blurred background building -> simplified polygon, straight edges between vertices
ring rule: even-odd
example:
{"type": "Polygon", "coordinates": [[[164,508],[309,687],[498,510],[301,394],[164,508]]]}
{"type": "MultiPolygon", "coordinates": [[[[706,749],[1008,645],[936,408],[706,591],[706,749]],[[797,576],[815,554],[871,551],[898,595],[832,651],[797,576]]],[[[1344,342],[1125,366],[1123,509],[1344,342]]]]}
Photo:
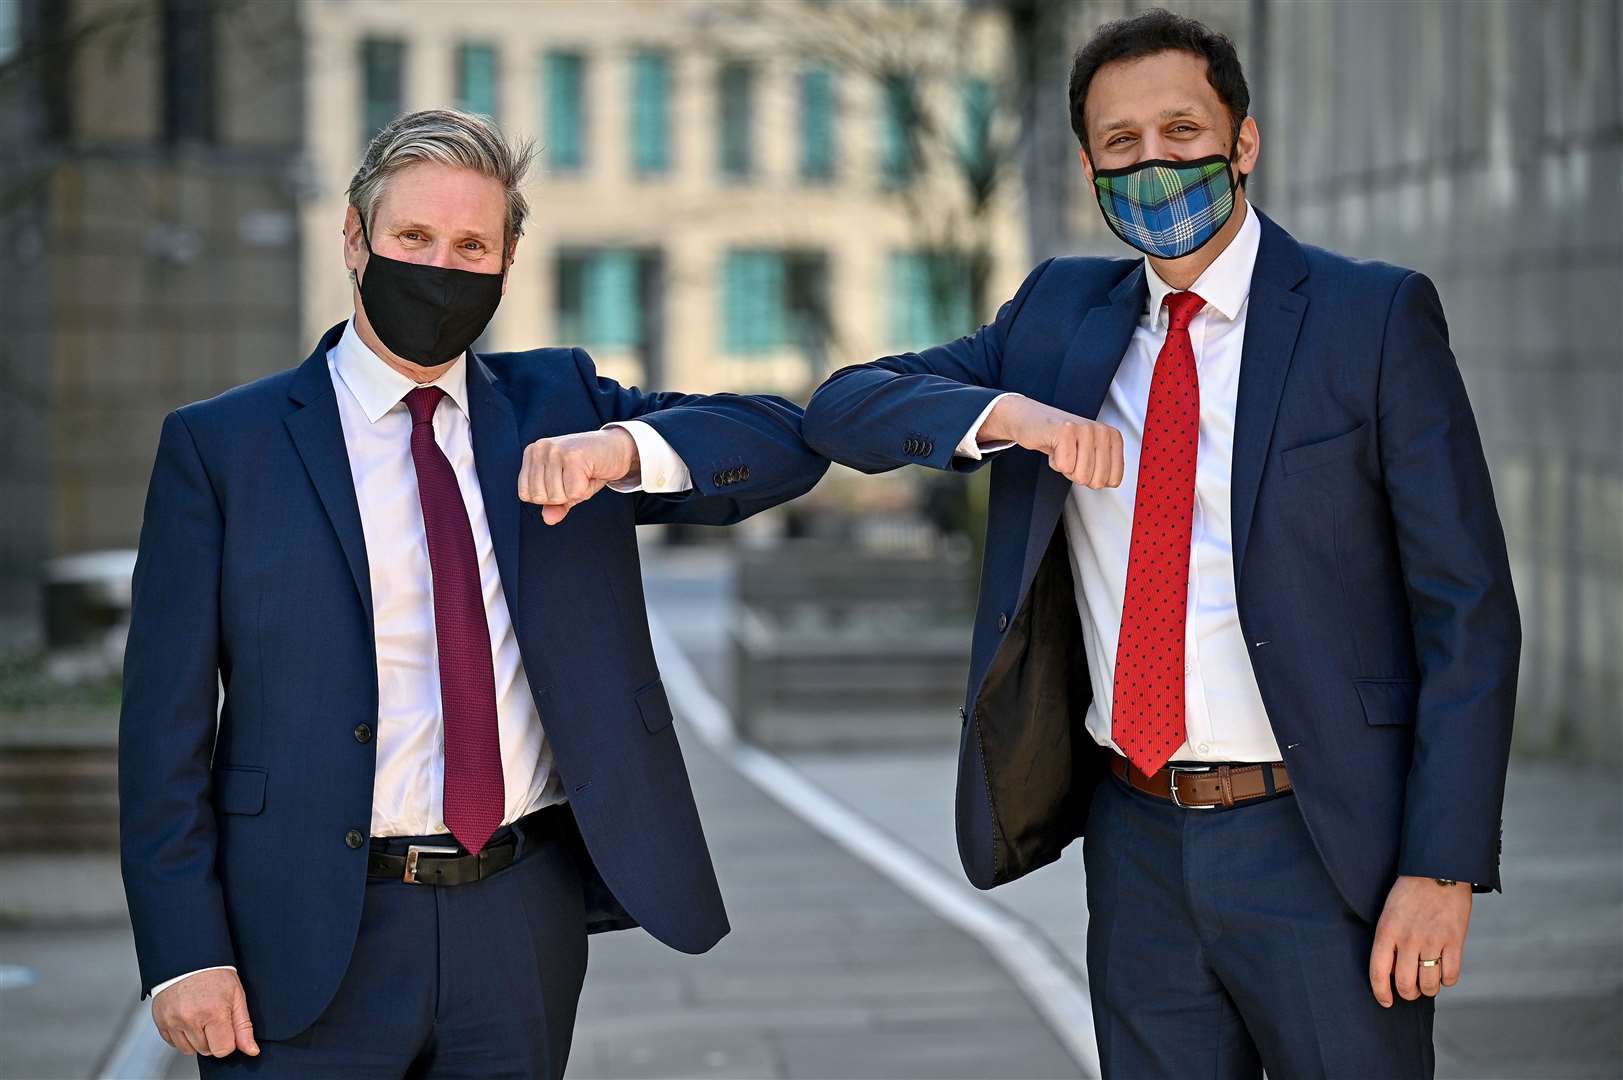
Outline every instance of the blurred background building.
{"type": "MultiPolygon", "coordinates": [[[[136,1075],[130,1052],[177,1077],[195,1071],[159,1046],[133,993],[133,955],[113,848],[119,627],[160,422],[170,409],[299,363],[318,335],[351,311],[339,247],[347,184],[369,137],[400,112],[447,105],[487,114],[541,148],[508,296],[478,348],[584,345],[612,377],[650,387],[806,394],[834,367],[955,337],[990,319],[1034,263],[1056,254],[1131,255],[1105,228],[1080,170],[1065,97],[1072,51],[1100,24],[1151,5],[1123,0],[0,0],[0,655],[0,1015],[7,1075],[136,1075]]],[[[1623,767],[1623,351],[1614,322],[1623,286],[1623,8],[1619,0],[1193,0],[1168,5],[1224,31],[1238,44],[1263,141],[1251,199],[1302,241],[1422,270],[1437,282],[1492,467],[1524,620],[1524,666],[1505,834],[1506,896],[1484,899],[1473,925],[1471,976],[1438,1012],[1439,1074],[1452,1077],[1613,1075],[1623,1045],[1619,767],[1623,767]]],[[[722,955],[691,963],[629,934],[597,939],[572,1075],[812,1075],[1074,1075],[1049,999],[1083,1002],[1081,876],[1075,857],[989,899],[959,896],[950,904],[1042,940],[1025,955],[1069,958],[1047,975],[987,981],[987,950],[850,854],[865,844],[901,843],[961,885],[951,828],[951,780],[985,482],[908,469],[870,480],[836,468],[810,497],[743,530],[706,531],[711,545],[650,545],[643,565],[685,746],[739,932],[722,955]],[[886,839],[823,836],[725,763],[732,733],[798,777],[775,791],[814,786],[886,839]],[[816,929],[830,924],[867,928],[843,956],[816,929]]]]}
{"type": "MultiPolygon", "coordinates": [[[[0,576],[9,642],[38,641],[42,568],[52,556],[133,545],[158,422],[169,408],[290,365],[351,303],[337,248],[347,182],[367,137],[398,112],[445,103],[485,113],[541,146],[530,219],[507,297],[482,346],[586,345],[614,377],[663,388],[768,390],[802,397],[833,367],[961,334],[990,317],[1034,261],[1059,252],[1123,252],[1104,230],[1078,171],[1063,91],[1070,52],[1097,24],[1147,5],[1123,0],[851,0],[388,3],[383,0],[0,0],[0,211],[6,223],[0,285],[4,313],[0,576]]],[[[1623,761],[1617,702],[1623,699],[1623,358],[1606,314],[1623,281],[1623,23],[1616,0],[1433,0],[1419,5],[1200,0],[1180,6],[1233,36],[1246,63],[1265,148],[1251,191],[1259,205],[1303,240],[1424,270],[1438,282],[1492,462],[1526,621],[1522,746],[1623,761]]]]}

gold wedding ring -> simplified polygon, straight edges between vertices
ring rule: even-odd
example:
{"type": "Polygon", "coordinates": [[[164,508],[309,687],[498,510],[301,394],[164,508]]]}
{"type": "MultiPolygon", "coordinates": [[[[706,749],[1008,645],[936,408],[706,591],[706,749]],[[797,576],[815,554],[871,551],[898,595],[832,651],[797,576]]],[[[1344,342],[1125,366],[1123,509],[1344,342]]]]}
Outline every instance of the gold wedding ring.
{"type": "Polygon", "coordinates": [[[1438,958],[1430,959],[1429,960],[1423,959],[1419,961],[1419,966],[1423,968],[1428,968],[1437,966],[1440,962],[1442,958],[1439,956],[1438,958]]]}

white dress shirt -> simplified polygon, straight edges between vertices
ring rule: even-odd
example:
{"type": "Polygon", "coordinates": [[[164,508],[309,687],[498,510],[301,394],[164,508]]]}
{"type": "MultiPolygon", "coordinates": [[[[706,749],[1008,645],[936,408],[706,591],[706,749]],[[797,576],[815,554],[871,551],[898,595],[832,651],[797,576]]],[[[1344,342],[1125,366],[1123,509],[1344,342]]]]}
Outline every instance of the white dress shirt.
{"type": "MultiPolygon", "coordinates": [[[[373,836],[408,836],[449,833],[443,819],[444,740],[430,562],[410,442],[412,421],[403,397],[419,385],[436,385],[446,392],[433,417],[434,437],[455,472],[472,529],[492,653],[505,797],[504,824],[565,798],[522,663],[492,543],[472,447],[465,355],[429,384],[418,384],[386,364],[359,338],[352,321],[327,356],[362,523],[373,600],[379,710],[374,724],[376,763],[370,831],[373,836]]],[[[692,486],[688,469],[668,443],[649,425],[633,421],[622,424],[637,444],[645,486],[635,481],[610,485],[617,491],[678,492],[692,486]]],[[[155,986],[154,995],[187,975],[155,986]]]]}
{"type": "MultiPolygon", "coordinates": [[[[1246,217],[1232,241],[1190,287],[1207,302],[1189,326],[1201,392],[1186,631],[1186,743],[1171,756],[1174,761],[1217,762],[1277,761],[1281,755],[1263,704],[1237,614],[1231,515],[1231,473],[1237,396],[1250,285],[1260,238],[1260,225],[1247,206],[1246,217]]],[[[1063,516],[1093,694],[1085,725],[1097,743],[1117,749],[1110,735],[1115,666],[1125,593],[1139,458],[1154,366],[1168,329],[1163,299],[1173,291],[1145,258],[1148,302],[1096,419],[1121,431],[1124,445],[1124,473],[1121,487],[1096,490],[1073,484],[1063,516]]],[[[975,459],[1009,445],[977,446],[977,434],[989,407],[955,451],[975,459]]]]}

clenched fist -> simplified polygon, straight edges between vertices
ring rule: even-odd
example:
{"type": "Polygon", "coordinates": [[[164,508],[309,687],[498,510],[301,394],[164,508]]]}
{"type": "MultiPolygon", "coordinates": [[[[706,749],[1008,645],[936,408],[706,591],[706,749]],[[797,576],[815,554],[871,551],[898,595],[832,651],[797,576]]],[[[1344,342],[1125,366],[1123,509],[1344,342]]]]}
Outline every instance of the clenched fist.
{"type": "Polygon", "coordinates": [[[153,998],[152,1017],[161,1037],[171,1046],[187,1055],[197,1054],[222,1058],[238,1050],[250,1056],[259,1054],[241,983],[235,970],[222,968],[198,972],[164,989],[153,998]]]}
{"type": "Polygon", "coordinates": [[[525,447],[518,483],[518,496],[523,501],[541,505],[544,522],[551,525],[561,522],[572,507],[586,501],[608,484],[621,480],[638,471],[640,466],[636,443],[630,434],[622,428],[607,429],[538,440],[525,447]]]}
{"type": "Polygon", "coordinates": [[[1123,476],[1123,439],[1117,429],[1017,395],[1010,395],[999,400],[979,431],[979,440],[987,442],[1012,441],[1025,448],[1046,454],[1051,467],[1075,483],[1094,489],[1120,486],[1123,476]]]}

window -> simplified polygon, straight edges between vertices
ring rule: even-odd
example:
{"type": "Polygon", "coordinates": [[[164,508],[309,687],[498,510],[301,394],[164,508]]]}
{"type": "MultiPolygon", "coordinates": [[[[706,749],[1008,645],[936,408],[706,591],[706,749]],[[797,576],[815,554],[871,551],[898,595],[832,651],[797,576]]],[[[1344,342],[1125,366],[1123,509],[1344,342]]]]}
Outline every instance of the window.
{"type": "Polygon", "coordinates": [[[827,256],[822,252],[734,249],[725,256],[720,280],[722,352],[735,356],[749,356],[792,346],[819,359],[829,333],[827,256]]]}
{"type": "Polygon", "coordinates": [[[645,316],[653,259],[647,252],[626,248],[564,250],[558,255],[556,308],[558,332],[561,343],[610,348],[639,348],[648,343],[648,325],[645,316]]]}
{"type": "Polygon", "coordinates": [[[974,328],[968,260],[953,252],[898,252],[890,254],[887,265],[887,297],[888,301],[886,341],[890,347],[913,349],[953,340],[974,328]]]}
{"type": "Polygon", "coordinates": [[[21,4],[16,2],[0,2],[0,64],[10,60],[19,50],[21,4]]]}
{"type": "Polygon", "coordinates": [[[204,0],[164,0],[161,13],[163,78],[163,133],[166,142],[213,140],[215,125],[214,56],[214,6],[204,0]]]}
{"type": "Polygon", "coordinates": [[[385,126],[403,111],[404,43],[397,40],[369,38],[361,42],[362,94],[362,145],[366,144],[385,126]]]}
{"type": "Polygon", "coordinates": [[[904,186],[911,181],[917,169],[918,159],[917,128],[918,106],[913,78],[906,75],[890,75],[881,81],[881,97],[880,170],[883,183],[890,187],[904,186]]]}
{"type": "Polygon", "coordinates": [[[670,109],[671,65],[668,55],[654,52],[642,52],[633,56],[631,72],[631,156],[634,173],[645,176],[667,172],[671,164],[670,139],[670,109]]]}
{"type": "Polygon", "coordinates": [[[980,185],[986,183],[992,170],[990,135],[995,102],[992,84],[983,78],[969,77],[962,80],[959,87],[960,109],[960,127],[957,140],[957,153],[962,169],[971,182],[980,185]]]}
{"type": "Polygon", "coordinates": [[[553,171],[579,171],[585,166],[585,60],[579,53],[552,52],[547,54],[543,66],[543,114],[545,118],[545,160],[553,171]]]}
{"type": "Polygon", "coordinates": [[[497,57],[495,48],[489,45],[464,43],[458,47],[456,55],[456,107],[464,111],[493,117],[497,116],[497,57]]]}
{"type": "Polygon", "coordinates": [[[834,71],[826,67],[813,67],[802,72],[800,80],[800,99],[801,145],[800,176],[807,181],[826,181],[833,178],[835,170],[836,145],[835,138],[837,103],[834,71]]]}
{"type": "Polygon", "coordinates": [[[723,63],[720,70],[718,84],[719,170],[724,178],[735,180],[748,178],[752,170],[752,151],[751,138],[753,95],[753,72],[749,65],[738,62],[723,63]]]}

